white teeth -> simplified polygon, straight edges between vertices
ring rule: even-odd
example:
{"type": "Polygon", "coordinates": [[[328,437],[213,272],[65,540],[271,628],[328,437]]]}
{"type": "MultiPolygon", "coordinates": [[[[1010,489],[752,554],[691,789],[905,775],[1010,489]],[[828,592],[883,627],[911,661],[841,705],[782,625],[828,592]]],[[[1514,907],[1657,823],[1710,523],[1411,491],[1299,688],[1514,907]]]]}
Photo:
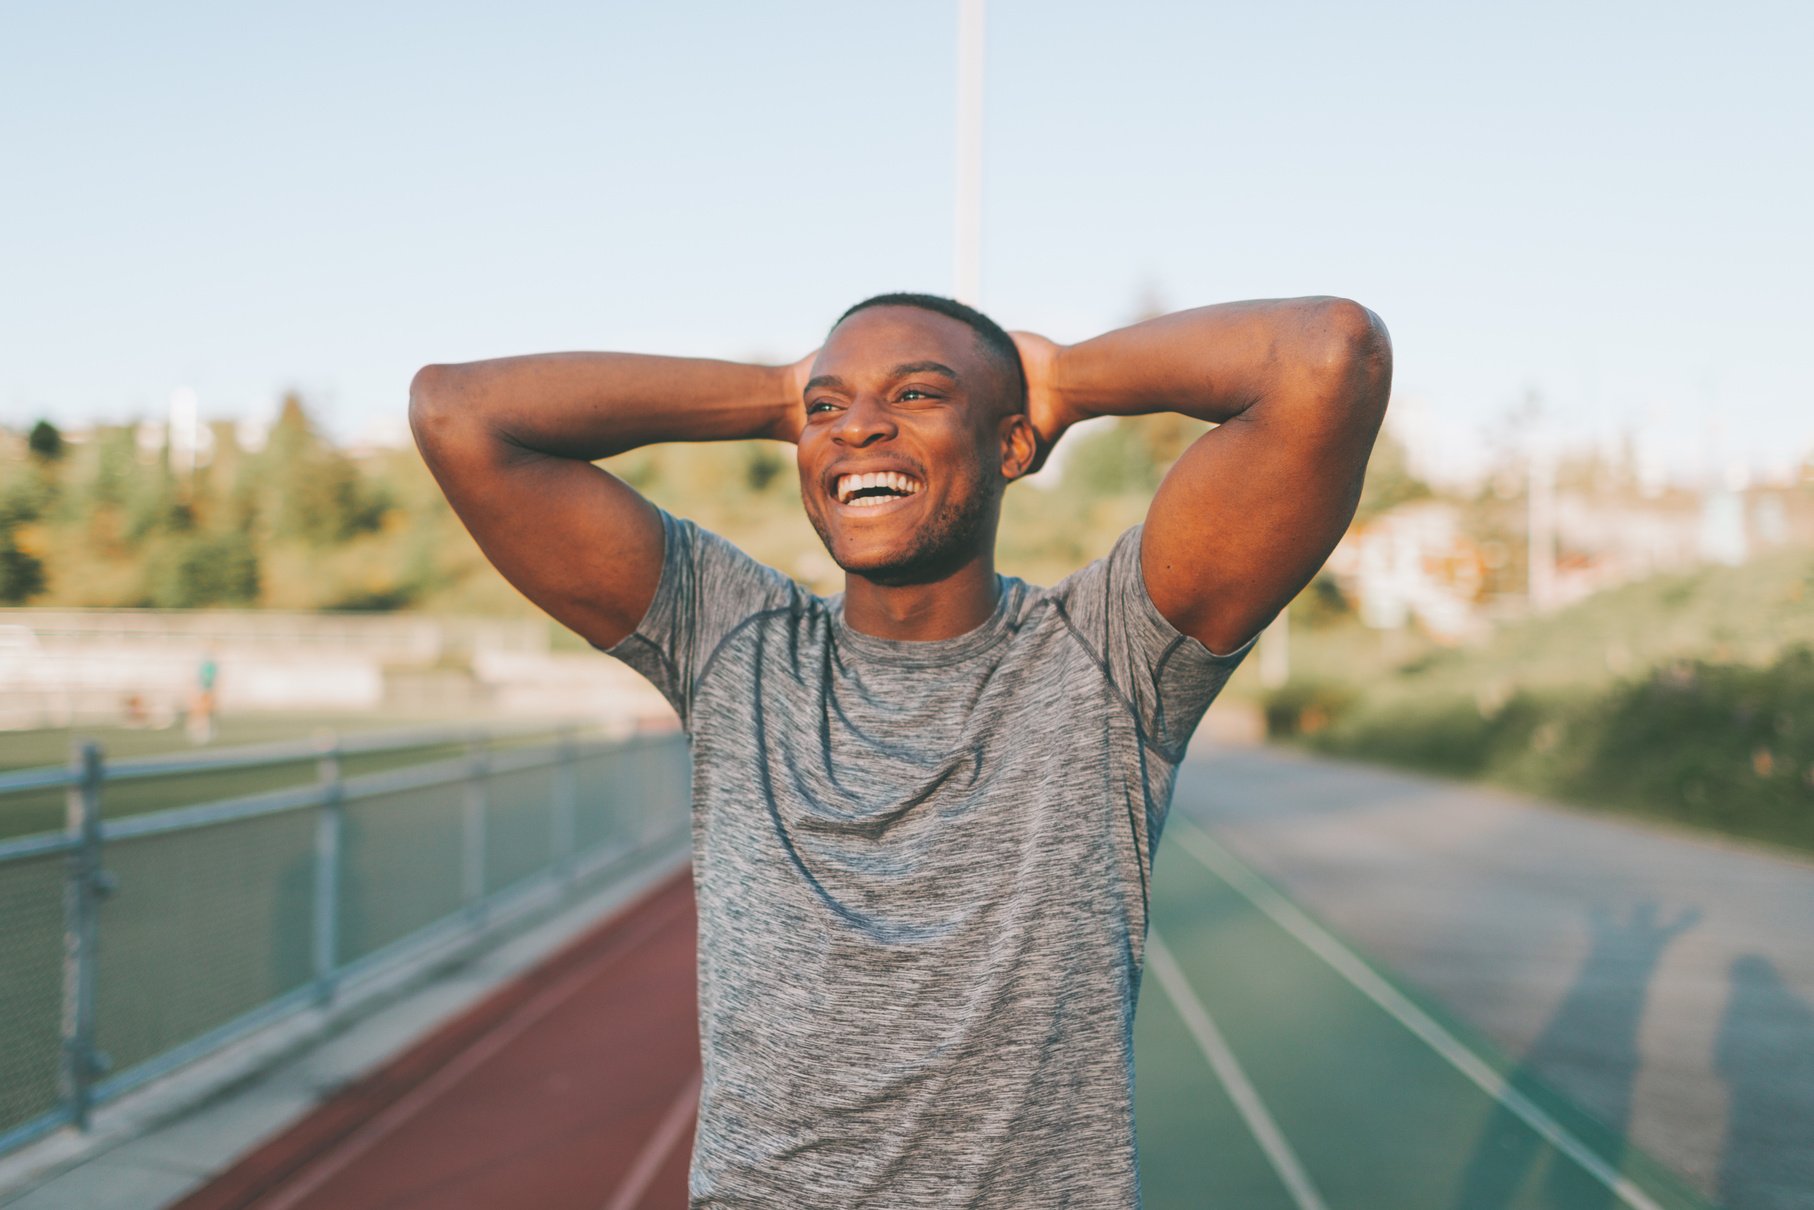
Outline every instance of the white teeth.
{"type": "Polygon", "coordinates": [[[839,476],[835,483],[835,494],[840,503],[856,506],[863,506],[885,502],[888,497],[869,497],[853,501],[852,496],[858,491],[880,487],[886,488],[902,495],[911,495],[921,490],[921,484],[905,475],[897,472],[886,471],[865,473],[860,475],[848,474],[839,476]]]}

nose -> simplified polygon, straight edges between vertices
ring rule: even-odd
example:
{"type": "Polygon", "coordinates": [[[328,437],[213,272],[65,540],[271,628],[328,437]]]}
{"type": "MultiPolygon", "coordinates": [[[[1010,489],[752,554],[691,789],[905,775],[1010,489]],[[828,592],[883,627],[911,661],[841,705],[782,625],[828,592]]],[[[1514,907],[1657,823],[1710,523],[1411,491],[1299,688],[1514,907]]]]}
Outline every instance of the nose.
{"type": "Polygon", "coordinates": [[[891,439],[897,433],[897,427],[883,400],[869,393],[860,393],[853,398],[834,430],[833,437],[841,444],[861,448],[880,440],[891,439]]]}

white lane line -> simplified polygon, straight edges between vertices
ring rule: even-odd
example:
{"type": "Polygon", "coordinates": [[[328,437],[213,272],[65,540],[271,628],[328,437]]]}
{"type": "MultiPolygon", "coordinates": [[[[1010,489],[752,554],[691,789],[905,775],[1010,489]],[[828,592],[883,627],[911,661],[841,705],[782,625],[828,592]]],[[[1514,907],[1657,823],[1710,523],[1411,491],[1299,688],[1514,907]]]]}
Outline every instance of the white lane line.
{"type": "Polygon", "coordinates": [[[1151,931],[1147,943],[1147,964],[1158,978],[1247,1125],[1299,1210],[1328,1210],[1326,1205],[1313,1183],[1168,949],[1164,946],[1156,931],[1151,931]]]}
{"type": "Polygon", "coordinates": [[[552,985],[470,1043],[429,1078],[301,1168],[295,1181],[258,1204],[261,1210],[290,1210],[473,1072],[533,1026],[665,928],[684,916],[686,909],[680,907],[647,921],[601,959],[587,963],[552,985]]]}
{"type": "Polygon", "coordinates": [[[701,1078],[696,1074],[684,1087],[650,1136],[604,1210],[636,1210],[649,1185],[659,1171],[661,1165],[683,1136],[694,1119],[701,1078]]]}
{"type": "Polygon", "coordinates": [[[1175,817],[1167,823],[1185,849],[1213,873],[1224,880],[1455,1067],[1462,1074],[1635,1210],[1661,1210],[1660,1206],[1543,1109],[1510,1084],[1504,1076],[1369,967],[1361,958],[1272,888],[1230,852],[1185,818],[1175,817]]]}

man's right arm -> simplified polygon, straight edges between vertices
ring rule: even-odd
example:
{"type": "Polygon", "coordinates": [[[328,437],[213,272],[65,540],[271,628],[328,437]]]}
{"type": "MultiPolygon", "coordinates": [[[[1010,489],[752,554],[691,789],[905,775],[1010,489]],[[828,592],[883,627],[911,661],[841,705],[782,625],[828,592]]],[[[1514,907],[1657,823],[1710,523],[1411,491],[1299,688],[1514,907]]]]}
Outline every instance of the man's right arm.
{"type": "Polygon", "coordinates": [[[425,462],[483,553],[509,582],[548,614],[599,647],[612,647],[636,629],[655,595],[664,556],[660,516],[646,498],[592,461],[658,442],[767,438],[795,442],[803,419],[802,393],[812,357],[787,366],[759,366],[715,360],[625,353],[548,353],[422,368],[410,387],[409,422],[425,462]]]}

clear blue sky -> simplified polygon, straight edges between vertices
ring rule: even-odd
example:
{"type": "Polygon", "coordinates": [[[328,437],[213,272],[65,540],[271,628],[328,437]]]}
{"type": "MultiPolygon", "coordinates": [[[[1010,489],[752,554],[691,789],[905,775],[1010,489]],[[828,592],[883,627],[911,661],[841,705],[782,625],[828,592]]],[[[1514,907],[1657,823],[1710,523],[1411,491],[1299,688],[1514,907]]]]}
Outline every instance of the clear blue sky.
{"type": "MultiPolygon", "coordinates": [[[[0,9],[0,424],[161,415],[173,387],[194,387],[204,416],[268,415],[283,387],[299,386],[341,435],[402,417],[408,378],[421,363],[575,347],[790,359],[814,346],[844,305],[883,289],[951,290],[956,2],[921,3],[405,4],[58,4],[0,9]]],[[[1145,290],[1174,307],[1238,298],[1333,292],[1362,300],[1386,318],[1398,348],[1394,420],[1453,460],[1532,388],[1564,437],[1643,425],[1661,458],[1692,470],[1717,451],[1766,463],[1814,446],[1814,72],[1814,10],[1798,4],[1072,3],[988,0],[983,306],[1005,324],[1075,341],[1128,320],[1145,290]]]]}

